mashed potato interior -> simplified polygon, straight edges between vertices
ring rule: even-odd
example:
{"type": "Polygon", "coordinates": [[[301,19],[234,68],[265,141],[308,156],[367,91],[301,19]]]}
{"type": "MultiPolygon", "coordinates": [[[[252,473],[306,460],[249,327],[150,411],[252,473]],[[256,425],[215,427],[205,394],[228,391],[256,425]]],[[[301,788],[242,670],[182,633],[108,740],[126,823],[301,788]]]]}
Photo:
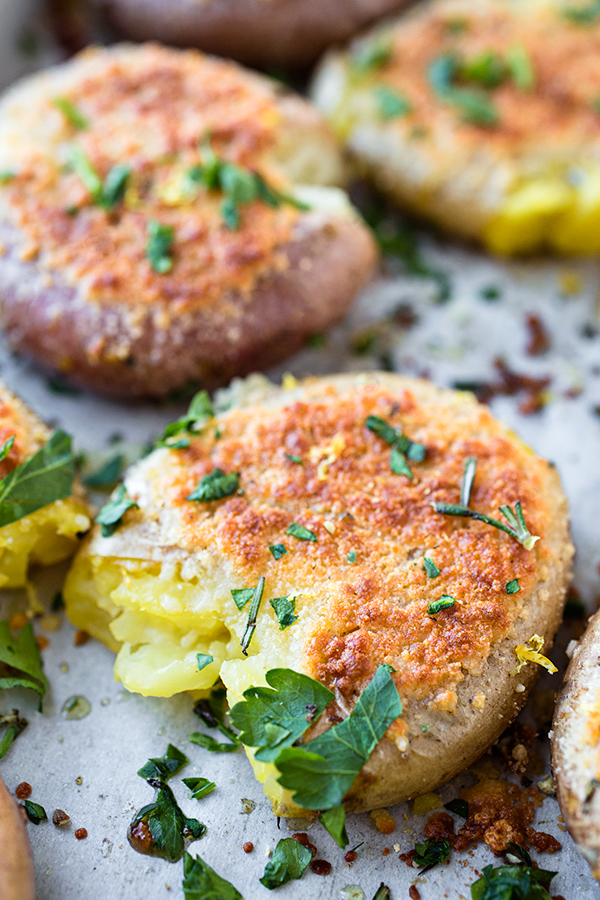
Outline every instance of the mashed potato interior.
{"type": "Polygon", "coordinates": [[[77,535],[88,530],[91,524],[84,505],[73,499],[60,500],[0,529],[0,588],[13,588],[26,586],[28,579],[28,570],[31,565],[49,566],[65,560],[74,552],[77,542],[77,535]]]}

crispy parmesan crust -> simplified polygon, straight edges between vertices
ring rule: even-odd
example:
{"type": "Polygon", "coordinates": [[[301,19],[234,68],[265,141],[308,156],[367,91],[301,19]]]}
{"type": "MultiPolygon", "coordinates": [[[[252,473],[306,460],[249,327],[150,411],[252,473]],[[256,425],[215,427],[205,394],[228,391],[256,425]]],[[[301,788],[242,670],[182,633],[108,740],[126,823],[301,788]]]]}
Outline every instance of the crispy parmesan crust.
{"type": "Polygon", "coordinates": [[[591,619],[585,633],[575,649],[556,705],[551,738],[553,770],[559,803],[568,829],[580,850],[589,863],[596,878],[600,880],[600,794],[597,787],[600,782],[600,612],[591,619]]]}
{"type": "Polygon", "coordinates": [[[204,0],[200,2],[179,0],[104,0],[104,6],[113,22],[128,36],[136,40],[159,39],[168,43],[186,47],[197,46],[203,50],[259,66],[276,65],[307,65],[314,61],[327,46],[344,40],[376,18],[405,6],[407,0],[204,0]]]}
{"type": "Polygon", "coordinates": [[[320,117],[298,98],[280,96],[272,83],[227,62],[152,45],[88,50],[70,63],[28,80],[8,93],[0,107],[0,169],[14,174],[0,189],[0,294],[4,326],[13,345],[82,384],[121,395],[162,395],[193,380],[213,384],[284,355],[301,344],[308,333],[325,328],[340,316],[373,267],[376,253],[368,232],[354,215],[300,210],[286,202],[274,207],[258,199],[241,207],[239,228],[227,228],[221,212],[222,192],[190,187],[187,173],[207,160],[205,141],[219,157],[262,174],[272,186],[289,194],[295,179],[329,185],[341,177],[342,165],[334,142],[320,117]],[[68,159],[73,146],[79,147],[103,181],[116,164],[131,166],[124,199],[109,210],[97,204],[68,159]],[[149,221],[174,228],[171,272],[158,273],[147,257],[149,221]],[[54,105],[57,98],[66,98],[89,124],[78,131],[54,105]],[[354,261],[346,274],[341,270],[345,253],[354,261]]]}
{"type": "Polygon", "coordinates": [[[47,441],[50,435],[49,430],[25,404],[9,390],[4,384],[0,383],[0,446],[13,436],[15,440],[9,453],[0,463],[0,478],[4,478],[11,471],[40,449],[47,441]]]}
{"type": "MultiPolygon", "coordinates": [[[[328,685],[337,695],[335,715],[346,715],[380,663],[391,663],[404,708],[403,716],[390,729],[348,796],[349,809],[373,808],[430,790],[472,761],[497,738],[521,706],[538,674],[531,663],[517,676],[515,647],[537,633],[550,645],[560,619],[572,551],[568,533],[566,503],[553,467],[537,457],[469,395],[436,390],[431,384],[388,374],[311,379],[287,391],[271,390],[257,403],[232,409],[218,418],[218,439],[213,424],[186,450],[159,452],[128,474],[126,486],[141,508],[129,512],[121,529],[108,541],[96,533],[83,553],[95,557],[156,559],[176,546],[185,558],[206,555],[234,586],[254,584],[264,574],[268,598],[296,594],[295,655],[287,663],[328,685]],[[489,525],[434,513],[431,501],[459,502],[463,463],[471,455],[479,461],[470,505],[493,516],[500,505],[521,502],[531,532],[541,537],[531,552],[489,525]],[[412,463],[413,479],[390,472],[390,447],[364,426],[367,415],[379,416],[428,449],[424,463],[412,463]],[[194,503],[186,499],[202,477],[216,468],[240,473],[240,494],[212,504],[194,503]],[[445,594],[456,598],[455,606],[432,617],[427,606],[445,594]],[[302,541],[285,533],[293,521],[315,533],[317,541],[302,541]],[[428,579],[422,557],[432,557],[442,574],[428,579]],[[267,547],[284,541],[288,554],[275,561],[267,547]],[[518,577],[520,591],[507,595],[506,584],[518,577]]],[[[285,803],[277,812],[291,814],[285,803]]]]}

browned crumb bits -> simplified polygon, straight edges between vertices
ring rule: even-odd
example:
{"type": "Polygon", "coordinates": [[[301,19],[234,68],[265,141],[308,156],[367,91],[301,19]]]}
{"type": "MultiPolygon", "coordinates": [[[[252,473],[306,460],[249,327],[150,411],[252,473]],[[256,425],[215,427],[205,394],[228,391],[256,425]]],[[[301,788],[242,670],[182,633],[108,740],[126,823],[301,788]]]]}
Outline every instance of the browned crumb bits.
{"type": "Polygon", "coordinates": [[[63,826],[69,823],[70,817],[64,810],[60,809],[54,809],[52,816],[52,821],[54,825],[58,827],[63,826]]]}
{"type": "Polygon", "coordinates": [[[409,897],[413,900],[420,900],[421,895],[415,885],[411,885],[409,889],[409,897]]]}
{"type": "Polygon", "coordinates": [[[357,858],[357,853],[353,850],[351,850],[345,853],[344,860],[348,863],[353,863],[357,858]]]}
{"type": "Polygon", "coordinates": [[[85,645],[90,639],[90,635],[86,632],[82,630],[77,630],[74,635],[73,639],[73,643],[75,647],[79,647],[85,645]]]}
{"type": "Polygon", "coordinates": [[[40,650],[45,650],[49,646],[50,642],[44,635],[38,635],[35,639],[38,646],[40,650]]]}
{"type": "Polygon", "coordinates": [[[319,875],[325,876],[330,874],[332,869],[332,865],[328,861],[321,859],[313,859],[310,865],[311,871],[319,875]]]}
{"type": "Polygon", "coordinates": [[[25,614],[21,612],[19,612],[12,615],[9,620],[9,625],[11,629],[15,631],[19,630],[25,626],[29,620],[25,614]]]}
{"type": "Polygon", "coordinates": [[[252,853],[254,849],[254,846],[252,842],[248,841],[243,844],[243,849],[246,854],[252,853]]]}
{"type": "Polygon", "coordinates": [[[385,847],[382,852],[382,855],[385,856],[389,855],[391,851],[389,847],[385,847]]]}
{"type": "Polygon", "coordinates": [[[25,799],[29,798],[32,792],[32,788],[30,784],[26,782],[22,782],[16,787],[15,794],[18,799],[25,799]]]}
{"type": "Polygon", "coordinates": [[[74,833],[77,840],[83,840],[87,838],[88,834],[87,830],[84,828],[78,828],[74,833]]]}
{"type": "Polygon", "coordinates": [[[316,856],[317,849],[315,845],[310,842],[309,838],[307,833],[293,833],[292,838],[296,840],[308,849],[311,850],[313,858],[316,856]]]}

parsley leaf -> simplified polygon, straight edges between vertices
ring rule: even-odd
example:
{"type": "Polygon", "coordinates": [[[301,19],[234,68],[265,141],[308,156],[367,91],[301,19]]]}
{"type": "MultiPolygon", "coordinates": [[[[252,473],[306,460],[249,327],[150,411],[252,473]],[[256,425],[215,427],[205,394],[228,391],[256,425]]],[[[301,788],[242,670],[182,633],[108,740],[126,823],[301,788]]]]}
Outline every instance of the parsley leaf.
{"type": "Polygon", "coordinates": [[[53,104],[62,114],[68,123],[77,130],[86,130],[89,126],[89,121],[69,98],[62,96],[54,97],[53,104]]]}
{"type": "Polygon", "coordinates": [[[391,892],[389,887],[382,882],[372,900],[390,900],[391,896],[391,892]]]}
{"type": "Polygon", "coordinates": [[[391,89],[383,85],[375,88],[375,93],[380,115],[385,120],[390,120],[399,117],[407,116],[412,110],[412,105],[406,97],[391,89]]]}
{"type": "Polygon", "coordinates": [[[195,733],[189,738],[195,743],[199,744],[207,749],[219,752],[235,752],[240,741],[237,734],[225,724],[225,702],[226,692],[224,688],[217,688],[212,690],[209,697],[199,700],[194,707],[194,712],[208,728],[216,728],[232,742],[233,746],[229,749],[222,749],[230,745],[219,744],[208,736],[195,733]]]}
{"type": "Polygon", "coordinates": [[[298,539],[304,541],[317,542],[318,539],[315,533],[296,523],[292,522],[285,533],[298,539]]]}
{"type": "Polygon", "coordinates": [[[184,877],[182,885],[185,900],[243,900],[242,896],[235,887],[221,877],[206,863],[198,856],[194,859],[189,853],[185,852],[183,865],[184,869],[184,877]]]}
{"type": "Polygon", "coordinates": [[[238,609],[241,610],[251,601],[254,596],[256,588],[245,588],[243,589],[232,589],[230,592],[235,603],[238,609]]]}
{"type": "Polygon", "coordinates": [[[185,498],[189,501],[208,502],[216,501],[235,494],[239,486],[240,473],[224,473],[218,466],[214,470],[203,477],[194,491],[185,498]]]}
{"type": "Polygon", "coordinates": [[[108,459],[99,469],[82,478],[85,486],[97,490],[112,489],[118,481],[124,467],[125,462],[125,458],[123,454],[118,454],[108,459]]]}
{"type": "Polygon", "coordinates": [[[465,819],[468,819],[469,815],[469,806],[468,802],[460,798],[455,798],[444,804],[444,808],[453,813],[460,816],[465,819]]]}
{"type": "Polygon", "coordinates": [[[46,445],[16,467],[0,481],[0,527],[10,524],[56,501],[71,496],[75,470],[75,463],[70,436],[58,429],[52,435],[46,445]]]}
{"type": "Polygon", "coordinates": [[[200,671],[209,665],[214,661],[214,657],[209,654],[196,653],[197,661],[198,671],[200,671]]]}
{"type": "Polygon", "coordinates": [[[506,584],[506,593],[510,595],[516,593],[520,590],[518,579],[513,579],[506,584]]]}
{"type": "Polygon", "coordinates": [[[343,849],[348,845],[349,841],[345,824],[346,812],[343,805],[339,805],[323,812],[319,817],[320,822],[339,846],[343,849]]]}
{"type": "Polygon", "coordinates": [[[352,564],[356,562],[357,556],[356,551],[353,550],[348,553],[347,558],[347,562],[352,564]]]}
{"type": "Polygon", "coordinates": [[[429,604],[427,612],[429,616],[433,616],[443,610],[453,607],[456,602],[455,598],[448,595],[443,595],[440,599],[429,604]]]}
{"type": "Polygon", "coordinates": [[[295,597],[289,599],[289,595],[278,598],[274,598],[270,600],[270,604],[274,610],[281,630],[284,630],[298,620],[298,616],[295,613],[295,597]]]}
{"type": "Polygon", "coordinates": [[[244,691],[244,699],[231,708],[230,715],[233,725],[241,731],[240,739],[243,744],[258,748],[254,758],[262,762],[273,762],[283,748],[292,746],[308,729],[334,698],[334,694],[325,686],[305,675],[289,669],[279,668],[268,671],[265,677],[269,687],[253,686],[244,691]]]}
{"type": "Polygon", "coordinates": [[[436,565],[433,560],[427,557],[424,557],[423,562],[424,563],[423,567],[427,574],[428,578],[433,578],[437,577],[441,574],[439,569],[436,565]]]}
{"type": "Polygon", "coordinates": [[[450,504],[435,502],[431,504],[435,512],[447,515],[472,518],[483,522],[501,530],[514,538],[529,551],[540,538],[531,535],[526,525],[520,501],[515,504],[515,512],[510,506],[504,505],[500,507],[500,511],[508,522],[508,526],[498,520],[461,505],[450,504]]]}
{"type": "Polygon", "coordinates": [[[285,457],[291,462],[298,464],[303,465],[303,461],[301,457],[298,455],[291,454],[285,453],[285,457]]]}
{"type": "Polygon", "coordinates": [[[428,839],[423,843],[419,844],[415,844],[415,852],[414,861],[419,868],[423,867],[423,871],[428,870],[437,864],[446,860],[450,854],[450,845],[447,839],[440,840],[428,839]]]}
{"type": "Polygon", "coordinates": [[[501,84],[506,75],[506,67],[501,57],[493,51],[487,50],[468,60],[461,63],[459,69],[461,77],[466,80],[476,82],[487,88],[494,88],[501,84]]]}
{"type": "Polygon", "coordinates": [[[268,549],[272,555],[275,560],[278,560],[287,553],[287,549],[283,543],[278,544],[270,545],[268,549]]]}
{"type": "Polygon", "coordinates": [[[292,880],[301,878],[312,859],[312,851],[301,844],[292,837],[279,840],[272,857],[266,866],[263,876],[260,881],[267,889],[272,890],[283,885],[292,880]]]}
{"type": "Polygon", "coordinates": [[[123,199],[128,181],[132,171],[129,165],[121,163],[114,166],[110,169],[103,184],[97,201],[99,205],[110,211],[123,199]]]}
{"type": "Polygon", "coordinates": [[[11,714],[0,715],[0,728],[3,727],[6,729],[0,741],[0,760],[4,757],[12,744],[28,725],[28,721],[20,717],[18,710],[14,709],[11,714]]]}
{"type": "Polygon", "coordinates": [[[343,798],[389,726],[402,712],[402,705],[388,665],[380,665],[369,684],[359,697],[351,714],[340,723],[335,725],[304,746],[284,748],[275,760],[275,765],[282,774],[278,781],[284,788],[294,791],[293,801],[309,809],[328,809],[341,804],[343,798]]]}
{"type": "Polygon", "coordinates": [[[189,435],[201,430],[208,420],[214,416],[214,409],[207,391],[203,390],[194,395],[190,403],[187,413],[183,416],[166,426],[162,435],[154,444],[153,448],[168,447],[172,449],[181,449],[189,446],[190,442],[189,435]]]}
{"type": "Polygon", "coordinates": [[[216,741],[212,736],[197,732],[192,732],[189,739],[194,744],[198,745],[211,752],[236,752],[238,748],[237,744],[229,744],[216,741]]]}
{"type": "Polygon", "coordinates": [[[202,837],[206,831],[206,827],[196,819],[186,817],[178,805],[171,790],[166,784],[156,781],[157,796],[154,802],[143,807],[136,814],[130,825],[129,837],[135,841],[136,826],[143,822],[147,827],[153,839],[152,853],[172,862],[179,860],[184,853],[186,840],[196,840],[202,837]]]}
{"type": "Polygon", "coordinates": [[[532,90],[535,84],[535,77],[530,57],[525,47],[521,44],[514,44],[508,51],[506,55],[506,61],[513,81],[515,85],[519,90],[526,91],[532,90]]]}
{"type": "Polygon", "coordinates": [[[42,822],[48,819],[45,809],[40,805],[28,800],[24,800],[24,807],[28,818],[33,824],[38,825],[42,822]]]}
{"type": "Polygon", "coordinates": [[[391,58],[393,49],[391,36],[387,35],[380,35],[375,38],[361,45],[357,52],[353,53],[352,68],[355,73],[363,75],[384,67],[391,58]]]}
{"type": "Polygon", "coordinates": [[[182,779],[183,784],[190,789],[192,798],[199,800],[211,793],[215,789],[216,784],[205,778],[201,777],[189,777],[191,778],[182,779]]]}
{"type": "Polygon", "coordinates": [[[110,211],[123,198],[127,182],[131,172],[131,168],[128,164],[118,163],[109,170],[104,182],[88,157],[79,145],[72,145],[68,152],[68,158],[71,166],[82,182],[90,195],[94,204],[101,206],[110,211]]]}
{"type": "Polygon", "coordinates": [[[32,624],[28,623],[22,628],[16,640],[13,638],[7,621],[0,621],[0,689],[8,689],[16,687],[23,687],[35,691],[39,696],[39,707],[40,711],[43,698],[49,687],[49,684],[43,670],[42,658],[34,634],[32,624]]]}
{"type": "Polygon", "coordinates": [[[169,744],[165,756],[161,758],[152,758],[136,773],[141,777],[147,780],[152,779],[163,781],[176,774],[189,763],[188,758],[179,750],[171,744],[169,744]]]}
{"type": "Polygon", "coordinates": [[[455,86],[454,81],[460,73],[460,65],[457,57],[451,53],[443,53],[438,56],[429,64],[428,71],[429,82],[434,92],[442,102],[455,107],[460,111],[463,121],[469,124],[491,127],[498,124],[499,116],[491,100],[484,91],[475,88],[455,86]]]}
{"type": "Polygon", "coordinates": [[[258,613],[264,589],[265,581],[264,576],[261,576],[256,587],[250,608],[248,619],[245,631],[241,641],[242,654],[246,655],[256,627],[258,613]]]}
{"type": "Polygon", "coordinates": [[[102,507],[95,520],[96,523],[101,525],[101,533],[103,537],[110,537],[118,528],[125,513],[132,508],[138,508],[138,504],[130,498],[126,491],[125,486],[121,485],[110,500],[102,507]]]}
{"type": "Polygon", "coordinates": [[[586,26],[593,24],[600,15],[600,0],[590,0],[587,6],[570,6],[563,10],[563,15],[573,23],[586,26]]]}
{"type": "Polygon", "coordinates": [[[507,866],[493,867],[489,865],[484,868],[482,877],[471,885],[471,894],[472,900],[551,900],[550,895],[546,889],[557,873],[527,866],[507,866]]]}
{"type": "Polygon", "coordinates": [[[173,264],[172,251],[175,233],[173,226],[161,223],[155,220],[150,220],[147,225],[147,235],[146,256],[153,270],[159,274],[165,274],[171,271],[173,264]]]}

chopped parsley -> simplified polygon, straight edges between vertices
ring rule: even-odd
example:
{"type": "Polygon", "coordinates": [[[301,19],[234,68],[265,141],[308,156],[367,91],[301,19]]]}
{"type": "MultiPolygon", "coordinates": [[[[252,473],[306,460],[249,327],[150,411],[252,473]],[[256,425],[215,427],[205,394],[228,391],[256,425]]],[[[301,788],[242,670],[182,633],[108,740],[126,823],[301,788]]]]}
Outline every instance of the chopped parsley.
{"type": "Polygon", "coordinates": [[[247,651],[256,628],[257,618],[259,609],[263,594],[265,582],[265,578],[261,576],[256,587],[251,604],[245,631],[241,641],[241,645],[242,653],[247,657],[247,651]]]}
{"type": "MultiPolygon", "coordinates": [[[[43,447],[15,468],[0,480],[0,527],[13,523],[42,508],[71,495],[75,470],[75,459],[72,451],[71,438],[63,431],[57,429],[43,447]]],[[[15,436],[6,440],[0,449],[0,458],[4,458],[9,452],[15,436]]]]}
{"type": "Polygon", "coordinates": [[[292,799],[301,806],[322,811],[341,805],[343,798],[389,726],[402,714],[402,705],[388,665],[379,665],[372,679],[360,696],[349,716],[303,746],[288,746],[275,758],[274,763],[280,774],[279,783],[286,789],[294,792],[292,799]]]}
{"type": "Polygon", "coordinates": [[[75,144],[70,146],[68,153],[69,163],[84,185],[91,197],[94,204],[102,207],[109,211],[113,209],[123,198],[128,180],[131,174],[131,168],[128,164],[119,163],[111,168],[103,182],[99,174],[81,147],[75,144]]]}
{"type": "Polygon", "coordinates": [[[199,840],[206,832],[206,827],[196,819],[186,817],[178,805],[170,788],[159,780],[152,779],[149,783],[157,789],[156,797],[153,802],[141,808],[134,817],[131,823],[129,833],[134,838],[137,824],[144,823],[149,831],[153,841],[152,850],[153,854],[174,863],[181,858],[184,852],[186,840],[199,840]]]}
{"type": "Polygon", "coordinates": [[[530,57],[525,47],[521,44],[514,44],[508,51],[506,55],[506,62],[513,82],[518,89],[524,91],[528,91],[532,90],[535,84],[535,75],[530,57]]]}
{"type": "Polygon", "coordinates": [[[285,453],[285,457],[291,462],[298,464],[303,465],[303,461],[301,457],[300,456],[291,454],[285,453]]]}
{"type": "Polygon", "coordinates": [[[0,185],[9,183],[11,181],[16,177],[14,172],[10,171],[0,171],[0,185]]]}
{"type": "Polygon", "coordinates": [[[82,479],[85,486],[93,489],[100,490],[112,489],[118,481],[122,473],[125,462],[125,458],[123,454],[117,454],[109,459],[95,471],[86,476],[82,479]]]}
{"type": "Polygon", "coordinates": [[[382,882],[374,895],[373,900],[391,900],[391,889],[382,882]]]}
{"type": "Polygon", "coordinates": [[[0,690],[21,687],[32,690],[38,694],[40,711],[43,698],[50,685],[43,671],[43,664],[39,648],[35,638],[31,622],[26,623],[19,633],[18,637],[14,640],[7,621],[0,621],[0,690]]]}
{"type": "Polygon", "coordinates": [[[216,788],[216,784],[208,779],[201,777],[189,777],[191,778],[182,779],[183,784],[191,791],[192,798],[199,800],[211,793],[216,788]]]}
{"type": "Polygon", "coordinates": [[[444,804],[444,808],[453,813],[460,816],[465,819],[468,819],[469,815],[469,806],[468,802],[460,798],[455,798],[444,804]]]}
{"type": "Polygon", "coordinates": [[[426,449],[424,445],[413,441],[402,434],[401,430],[393,427],[383,419],[377,416],[369,415],[365,421],[366,427],[392,447],[390,458],[390,469],[395,474],[402,474],[412,479],[413,475],[407,460],[421,462],[425,459],[426,449]]]}
{"type": "Polygon", "coordinates": [[[575,24],[586,26],[593,24],[600,16],[600,0],[591,0],[587,5],[572,5],[563,9],[563,16],[575,24]]]}
{"type": "Polygon", "coordinates": [[[427,611],[428,615],[433,616],[444,610],[448,609],[454,606],[456,602],[455,598],[454,598],[449,595],[443,595],[440,599],[429,604],[427,611]]]}
{"type": "Polygon", "coordinates": [[[212,736],[198,732],[192,732],[189,739],[193,743],[200,746],[209,751],[218,753],[225,752],[237,752],[238,748],[237,744],[217,742],[212,736]]]}
{"type": "Polygon", "coordinates": [[[279,624],[280,630],[284,630],[289,627],[298,620],[298,615],[295,614],[295,597],[289,598],[289,594],[287,596],[271,599],[270,604],[274,610],[279,624]]]}
{"type": "Polygon", "coordinates": [[[386,86],[382,85],[374,89],[380,116],[386,121],[405,116],[412,112],[412,106],[409,100],[405,96],[386,86]]]}
{"type": "Polygon", "coordinates": [[[73,101],[66,97],[62,96],[54,97],[53,104],[62,114],[67,122],[76,130],[86,130],[89,126],[89,120],[82,114],[73,101]]]}
{"type": "Polygon", "coordinates": [[[484,868],[482,877],[471,885],[471,894],[472,900],[551,900],[550,893],[546,890],[557,873],[522,865],[493,867],[489,865],[484,868]]]}
{"type": "Polygon", "coordinates": [[[362,43],[358,50],[354,53],[352,61],[352,68],[355,73],[363,75],[373,72],[385,66],[391,59],[393,48],[392,43],[392,39],[390,35],[380,35],[366,43],[362,43]]]}
{"type": "Polygon", "coordinates": [[[464,122],[470,124],[486,127],[495,127],[500,120],[496,109],[485,90],[477,88],[458,86],[454,83],[461,74],[461,66],[456,55],[449,53],[443,53],[438,56],[429,64],[428,71],[429,82],[433,91],[442,102],[458,109],[464,122]]]}
{"type": "Polygon", "coordinates": [[[242,589],[232,589],[230,592],[235,603],[238,609],[241,610],[251,601],[254,596],[256,588],[244,588],[242,589]]]}
{"type": "Polygon", "coordinates": [[[435,502],[431,504],[435,512],[451,516],[468,517],[484,522],[508,534],[515,539],[528,550],[531,550],[540,537],[530,534],[525,521],[520,501],[516,502],[514,512],[509,505],[500,506],[500,511],[507,521],[508,525],[484,514],[475,511],[462,505],[457,505],[435,502]]]}
{"type": "Polygon", "coordinates": [[[285,533],[298,539],[299,540],[313,542],[317,542],[318,539],[315,533],[307,529],[303,526],[294,522],[292,522],[285,533]]]}
{"type": "MultiPolygon", "coordinates": [[[[226,692],[224,688],[215,688],[211,692],[208,698],[201,699],[194,705],[194,712],[202,721],[208,727],[217,729],[235,745],[235,749],[240,742],[239,737],[236,732],[225,723],[225,700],[226,692]]],[[[195,743],[203,743],[200,741],[194,740],[195,743]]]]}
{"type": "Polygon", "coordinates": [[[166,447],[173,449],[182,449],[190,446],[190,435],[199,432],[214,415],[213,406],[207,391],[202,390],[195,394],[190,403],[187,413],[165,427],[162,436],[154,443],[153,448],[166,447]]]}
{"type": "Polygon", "coordinates": [[[503,82],[506,76],[506,67],[501,57],[495,52],[490,50],[486,50],[474,57],[459,64],[459,72],[461,77],[468,81],[476,82],[486,88],[495,88],[503,82]]]}
{"type": "Polygon", "coordinates": [[[185,498],[189,501],[208,502],[216,501],[235,494],[239,487],[240,473],[224,473],[218,466],[214,470],[203,477],[194,491],[185,498]]]}
{"type": "Polygon", "coordinates": [[[188,853],[184,852],[183,868],[184,876],[182,886],[185,900],[211,900],[243,900],[242,896],[231,883],[222,878],[206,863],[198,855],[195,859],[188,853]]]}
{"type": "Polygon", "coordinates": [[[272,890],[281,886],[292,880],[301,878],[312,859],[312,851],[293,838],[285,838],[279,840],[272,857],[267,864],[263,876],[260,881],[267,889],[272,890]]]}
{"type": "Polygon", "coordinates": [[[347,562],[352,564],[356,562],[357,556],[356,551],[353,550],[348,553],[347,560],[347,562]]]}
{"type": "Polygon", "coordinates": [[[506,584],[506,592],[508,595],[517,593],[520,589],[518,579],[513,579],[506,584]]]}
{"type": "Polygon", "coordinates": [[[489,301],[493,301],[498,300],[501,296],[501,290],[498,286],[494,285],[489,285],[480,289],[480,296],[485,300],[489,301]]]}
{"type": "Polygon", "coordinates": [[[468,508],[470,500],[472,488],[476,472],[477,462],[477,457],[467,457],[464,462],[463,466],[464,470],[463,479],[461,489],[461,505],[468,508]]]}
{"type": "Polygon", "coordinates": [[[125,485],[121,485],[117,490],[112,498],[102,507],[95,520],[96,523],[101,525],[101,533],[103,537],[110,537],[118,528],[122,523],[122,518],[127,511],[132,508],[138,508],[138,504],[127,494],[125,485]]]}
{"type": "Polygon", "coordinates": [[[147,233],[146,256],[153,270],[159,274],[165,274],[171,271],[173,264],[172,252],[175,234],[173,226],[167,224],[161,223],[156,220],[150,220],[147,224],[147,233]]]}
{"type": "Polygon", "coordinates": [[[334,698],[334,694],[325,686],[305,675],[289,669],[280,668],[267,671],[265,677],[268,687],[252,686],[243,693],[244,700],[234,705],[229,714],[233,725],[240,730],[240,741],[245,745],[257,748],[255,758],[262,762],[273,762],[283,748],[292,746],[320,716],[327,706],[334,698]]]}
{"type": "Polygon", "coordinates": [[[25,800],[24,805],[25,811],[28,818],[33,824],[38,825],[47,820],[48,818],[45,809],[40,805],[29,800],[25,800]]]}
{"type": "Polygon", "coordinates": [[[326,810],[319,816],[319,820],[323,826],[340,847],[344,848],[348,845],[349,841],[345,823],[346,816],[346,812],[343,804],[326,810]]]}
{"type": "Polygon", "coordinates": [[[13,708],[12,713],[8,714],[0,715],[0,728],[6,728],[0,742],[0,760],[4,757],[15,740],[24,730],[28,724],[27,720],[19,716],[19,711],[13,708]]]}
{"type": "Polygon", "coordinates": [[[138,770],[137,775],[146,780],[152,780],[166,781],[172,776],[176,774],[189,763],[188,758],[179,750],[169,743],[165,756],[160,758],[151,758],[143,767],[138,770]]]}
{"type": "Polygon", "coordinates": [[[423,842],[415,845],[415,851],[414,862],[423,872],[444,861],[450,856],[450,845],[447,839],[440,840],[428,839],[423,842]]]}
{"type": "Polygon", "coordinates": [[[209,665],[214,661],[214,657],[210,654],[196,653],[198,671],[201,671],[209,665]]]}
{"type": "Polygon", "coordinates": [[[438,577],[441,573],[439,569],[433,560],[427,557],[424,557],[423,562],[423,568],[426,572],[429,578],[433,578],[438,577]]]}
{"type": "Polygon", "coordinates": [[[275,560],[279,560],[283,556],[287,554],[287,549],[283,543],[277,543],[279,544],[270,545],[268,549],[275,560]]]}

